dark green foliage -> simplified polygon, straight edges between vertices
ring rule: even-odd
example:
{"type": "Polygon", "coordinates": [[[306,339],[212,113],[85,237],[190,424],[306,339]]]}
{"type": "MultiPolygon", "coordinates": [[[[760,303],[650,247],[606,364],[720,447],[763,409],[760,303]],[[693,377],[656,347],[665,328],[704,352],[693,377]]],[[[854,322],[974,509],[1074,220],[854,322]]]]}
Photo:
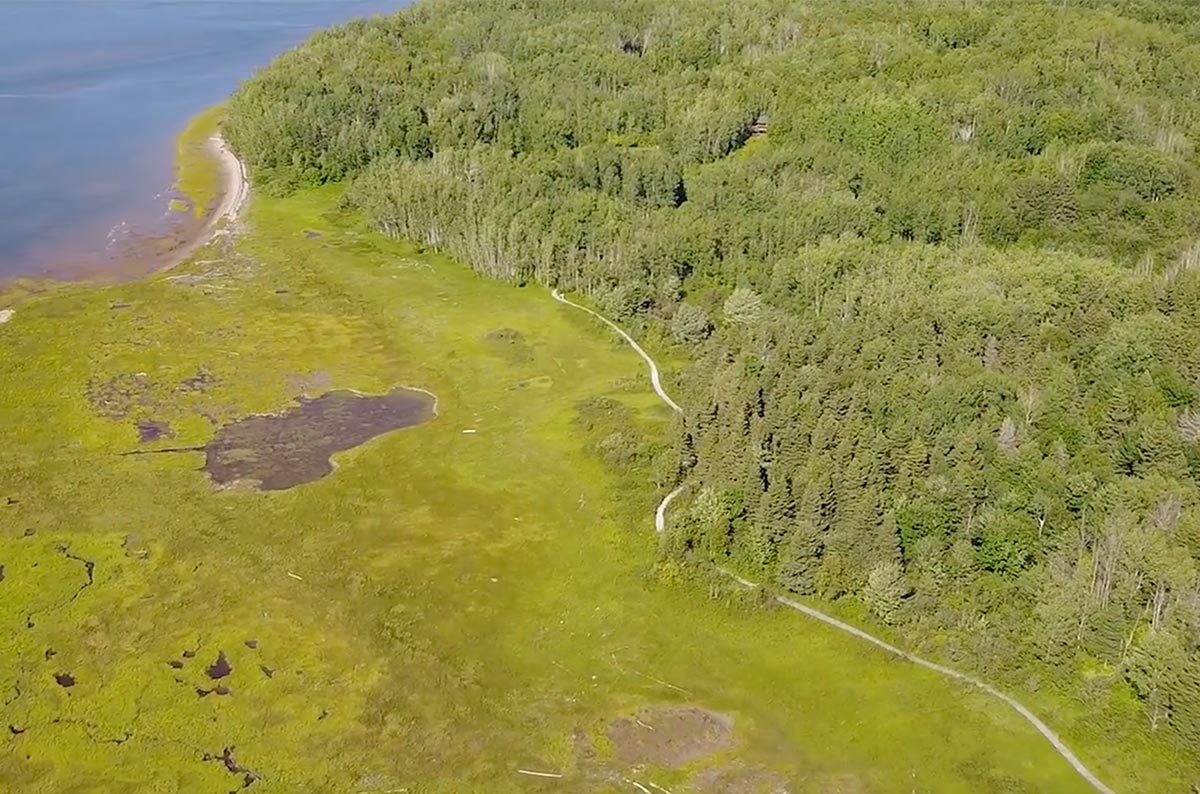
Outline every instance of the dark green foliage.
{"type": "MultiPolygon", "coordinates": [[[[818,8],[792,0],[550,0],[485,7],[465,0],[428,0],[401,14],[323,33],[243,86],[231,104],[228,135],[268,190],[353,178],[347,199],[384,231],[449,251],[486,275],[583,291],[620,322],[675,338],[693,358],[676,386],[685,409],[677,466],[696,486],[663,545],[670,552],[734,564],[795,593],[859,599],[896,630],[1015,682],[1043,676],[1086,697],[1137,698],[1155,735],[1194,742],[1200,730],[1200,415],[1194,411],[1200,377],[1200,194],[1196,159],[1200,17],[1193,4],[1160,0],[974,4],[825,2],[818,8]],[[1081,672],[1096,667],[1118,672],[1098,680],[1081,672]]],[[[616,467],[651,467],[649,453],[622,429],[618,404],[585,408],[583,421],[603,425],[596,451],[616,467]]]]}
{"type": "Polygon", "coordinates": [[[1168,157],[1147,147],[1121,143],[1100,145],[1086,154],[1080,176],[1080,182],[1084,188],[1095,185],[1132,190],[1140,199],[1155,200],[1165,198],[1177,189],[1177,180],[1172,163],[1168,157]]]}

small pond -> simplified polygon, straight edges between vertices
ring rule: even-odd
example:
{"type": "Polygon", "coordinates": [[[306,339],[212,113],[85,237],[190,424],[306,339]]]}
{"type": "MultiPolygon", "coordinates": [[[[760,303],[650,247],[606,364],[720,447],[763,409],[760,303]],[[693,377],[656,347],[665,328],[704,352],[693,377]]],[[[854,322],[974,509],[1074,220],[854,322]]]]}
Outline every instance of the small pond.
{"type": "Polygon", "coordinates": [[[300,397],[297,405],[277,414],[248,416],[222,427],[204,449],[206,455],[205,470],[216,484],[225,485],[241,481],[255,482],[260,490],[283,490],[324,477],[333,471],[332,455],[358,446],[382,434],[429,421],[436,416],[436,399],[429,393],[414,389],[398,387],[383,395],[369,395],[347,390],[332,391],[315,398],[300,397]]]}

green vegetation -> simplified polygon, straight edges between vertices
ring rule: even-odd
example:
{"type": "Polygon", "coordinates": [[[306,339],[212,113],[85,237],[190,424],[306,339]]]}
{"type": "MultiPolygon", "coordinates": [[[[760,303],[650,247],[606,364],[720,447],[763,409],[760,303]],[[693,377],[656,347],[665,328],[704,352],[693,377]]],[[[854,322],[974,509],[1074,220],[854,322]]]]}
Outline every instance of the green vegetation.
{"type": "Polygon", "coordinates": [[[171,200],[171,210],[177,210],[181,207],[199,217],[208,212],[220,189],[221,173],[212,167],[213,154],[210,148],[209,139],[218,132],[225,110],[224,106],[218,105],[195,117],[179,137],[176,146],[176,188],[188,201],[171,200]]]}
{"type": "Polygon", "coordinates": [[[686,409],[663,484],[694,483],[663,542],[662,561],[704,577],[712,561],[887,626],[909,645],[1087,720],[1106,747],[1147,748],[1142,769],[1170,770],[1174,783],[1123,790],[1185,790],[1200,772],[1200,304],[1199,10],[1179,0],[948,4],[771,0],[551,0],[484,7],[462,0],[428,0],[399,15],[324,32],[246,84],[231,102],[227,133],[262,187],[274,192],[347,179],[346,200],[386,233],[444,249],[489,276],[574,289],[681,361],[674,385],[686,409]]]}
{"type": "MultiPolygon", "coordinates": [[[[336,188],[252,204],[248,234],[232,249],[208,248],[195,262],[143,281],[106,286],[46,285],[5,295],[17,314],[0,329],[0,373],[7,385],[0,428],[0,704],[0,780],[13,792],[218,791],[280,792],[630,791],[624,777],[681,791],[690,777],[702,792],[724,791],[711,769],[762,784],[741,790],[764,793],[782,781],[795,793],[1089,791],[1069,766],[1009,708],[789,612],[762,610],[757,593],[738,593],[726,581],[692,582],[676,564],[661,564],[649,528],[659,486],[674,476],[668,413],[649,390],[639,359],[595,321],[533,289],[517,290],[479,277],[455,262],[382,237],[336,209],[336,188]],[[299,393],[346,388],[380,394],[398,383],[429,389],[439,397],[439,417],[337,455],[334,475],[287,490],[214,489],[198,452],[129,455],[129,451],[202,446],[233,418],[286,408],[299,393]],[[672,768],[627,763],[608,726],[639,709],[673,703],[697,705],[734,716],[734,746],[672,768]],[[233,672],[215,681],[204,672],[223,652],[233,672]],[[154,422],[163,437],[140,443],[137,425],[154,422]],[[561,772],[562,780],[523,777],[517,768],[561,772]]],[[[1113,750],[1083,716],[1048,702],[1038,706],[1121,792],[1181,790],[1172,773],[1137,743],[1113,750]]]]}

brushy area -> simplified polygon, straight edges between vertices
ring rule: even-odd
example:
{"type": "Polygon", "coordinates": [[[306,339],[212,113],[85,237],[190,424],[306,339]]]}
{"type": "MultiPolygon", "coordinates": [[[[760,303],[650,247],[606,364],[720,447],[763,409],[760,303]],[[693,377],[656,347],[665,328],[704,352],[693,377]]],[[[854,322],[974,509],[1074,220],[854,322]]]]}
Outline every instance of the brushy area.
{"type": "MultiPolygon", "coordinates": [[[[330,189],[254,202],[242,239],[203,251],[195,262],[154,277],[117,285],[23,285],[7,290],[17,315],[0,329],[0,374],[7,388],[0,410],[0,715],[0,779],[11,792],[206,791],[440,792],[625,791],[628,778],[681,791],[690,779],[702,792],[736,779],[761,792],[783,779],[791,792],[1085,792],[1086,784],[1008,708],[792,614],[759,608],[754,596],[675,577],[676,567],[659,564],[649,516],[668,479],[657,471],[671,418],[649,390],[638,358],[595,322],[534,288],[518,289],[478,277],[455,262],[385,239],[337,210],[338,192],[330,189]],[[214,490],[197,452],[123,455],[133,449],[200,446],[233,417],[281,409],[314,384],[377,393],[401,383],[436,393],[440,416],[338,455],[333,475],[288,491],[214,490]],[[734,717],[733,746],[671,769],[655,763],[627,769],[609,738],[610,725],[649,706],[696,705],[734,717]],[[175,437],[140,443],[136,423],[168,424],[175,437]],[[223,653],[232,671],[216,680],[206,672],[223,653]],[[560,780],[520,775],[518,768],[562,773],[560,780]]],[[[1080,715],[1039,704],[1120,792],[1183,790],[1158,761],[1136,743],[1108,747],[1080,715]]]]}
{"type": "Polygon", "coordinates": [[[1131,736],[1157,744],[1178,774],[1200,779],[1200,163],[1199,7],[1180,0],[842,2],[835,0],[558,0],[486,5],[466,0],[425,0],[399,14],[323,32],[246,83],[230,101],[229,134],[266,191],[344,180],[349,198],[385,233],[426,242],[492,277],[579,292],[656,349],[669,343],[685,362],[670,385],[685,414],[676,442],[677,479],[690,485],[668,528],[664,553],[679,563],[706,561],[891,628],[921,652],[1028,695],[1068,697],[1119,743],[1131,736]]]}

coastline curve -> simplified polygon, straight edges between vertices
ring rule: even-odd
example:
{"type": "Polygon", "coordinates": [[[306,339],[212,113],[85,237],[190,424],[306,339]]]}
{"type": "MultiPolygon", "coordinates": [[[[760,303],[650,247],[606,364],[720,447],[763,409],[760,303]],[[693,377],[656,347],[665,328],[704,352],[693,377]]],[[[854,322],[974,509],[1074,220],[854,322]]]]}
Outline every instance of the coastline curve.
{"type": "Polygon", "coordinates": [[[187,261],[202,247],[219,237],[230,233],[232,226],[242,214],[249,199],[250,187],[248,172],[244,163],[230,148],[222,135],[218,133],[209,137],[205,142],[205,148],[220,169],[222,185],[220,201],[193,239],[176,249],[167,260],[158,265],[158,270],[169,270],[187,261]]]}

